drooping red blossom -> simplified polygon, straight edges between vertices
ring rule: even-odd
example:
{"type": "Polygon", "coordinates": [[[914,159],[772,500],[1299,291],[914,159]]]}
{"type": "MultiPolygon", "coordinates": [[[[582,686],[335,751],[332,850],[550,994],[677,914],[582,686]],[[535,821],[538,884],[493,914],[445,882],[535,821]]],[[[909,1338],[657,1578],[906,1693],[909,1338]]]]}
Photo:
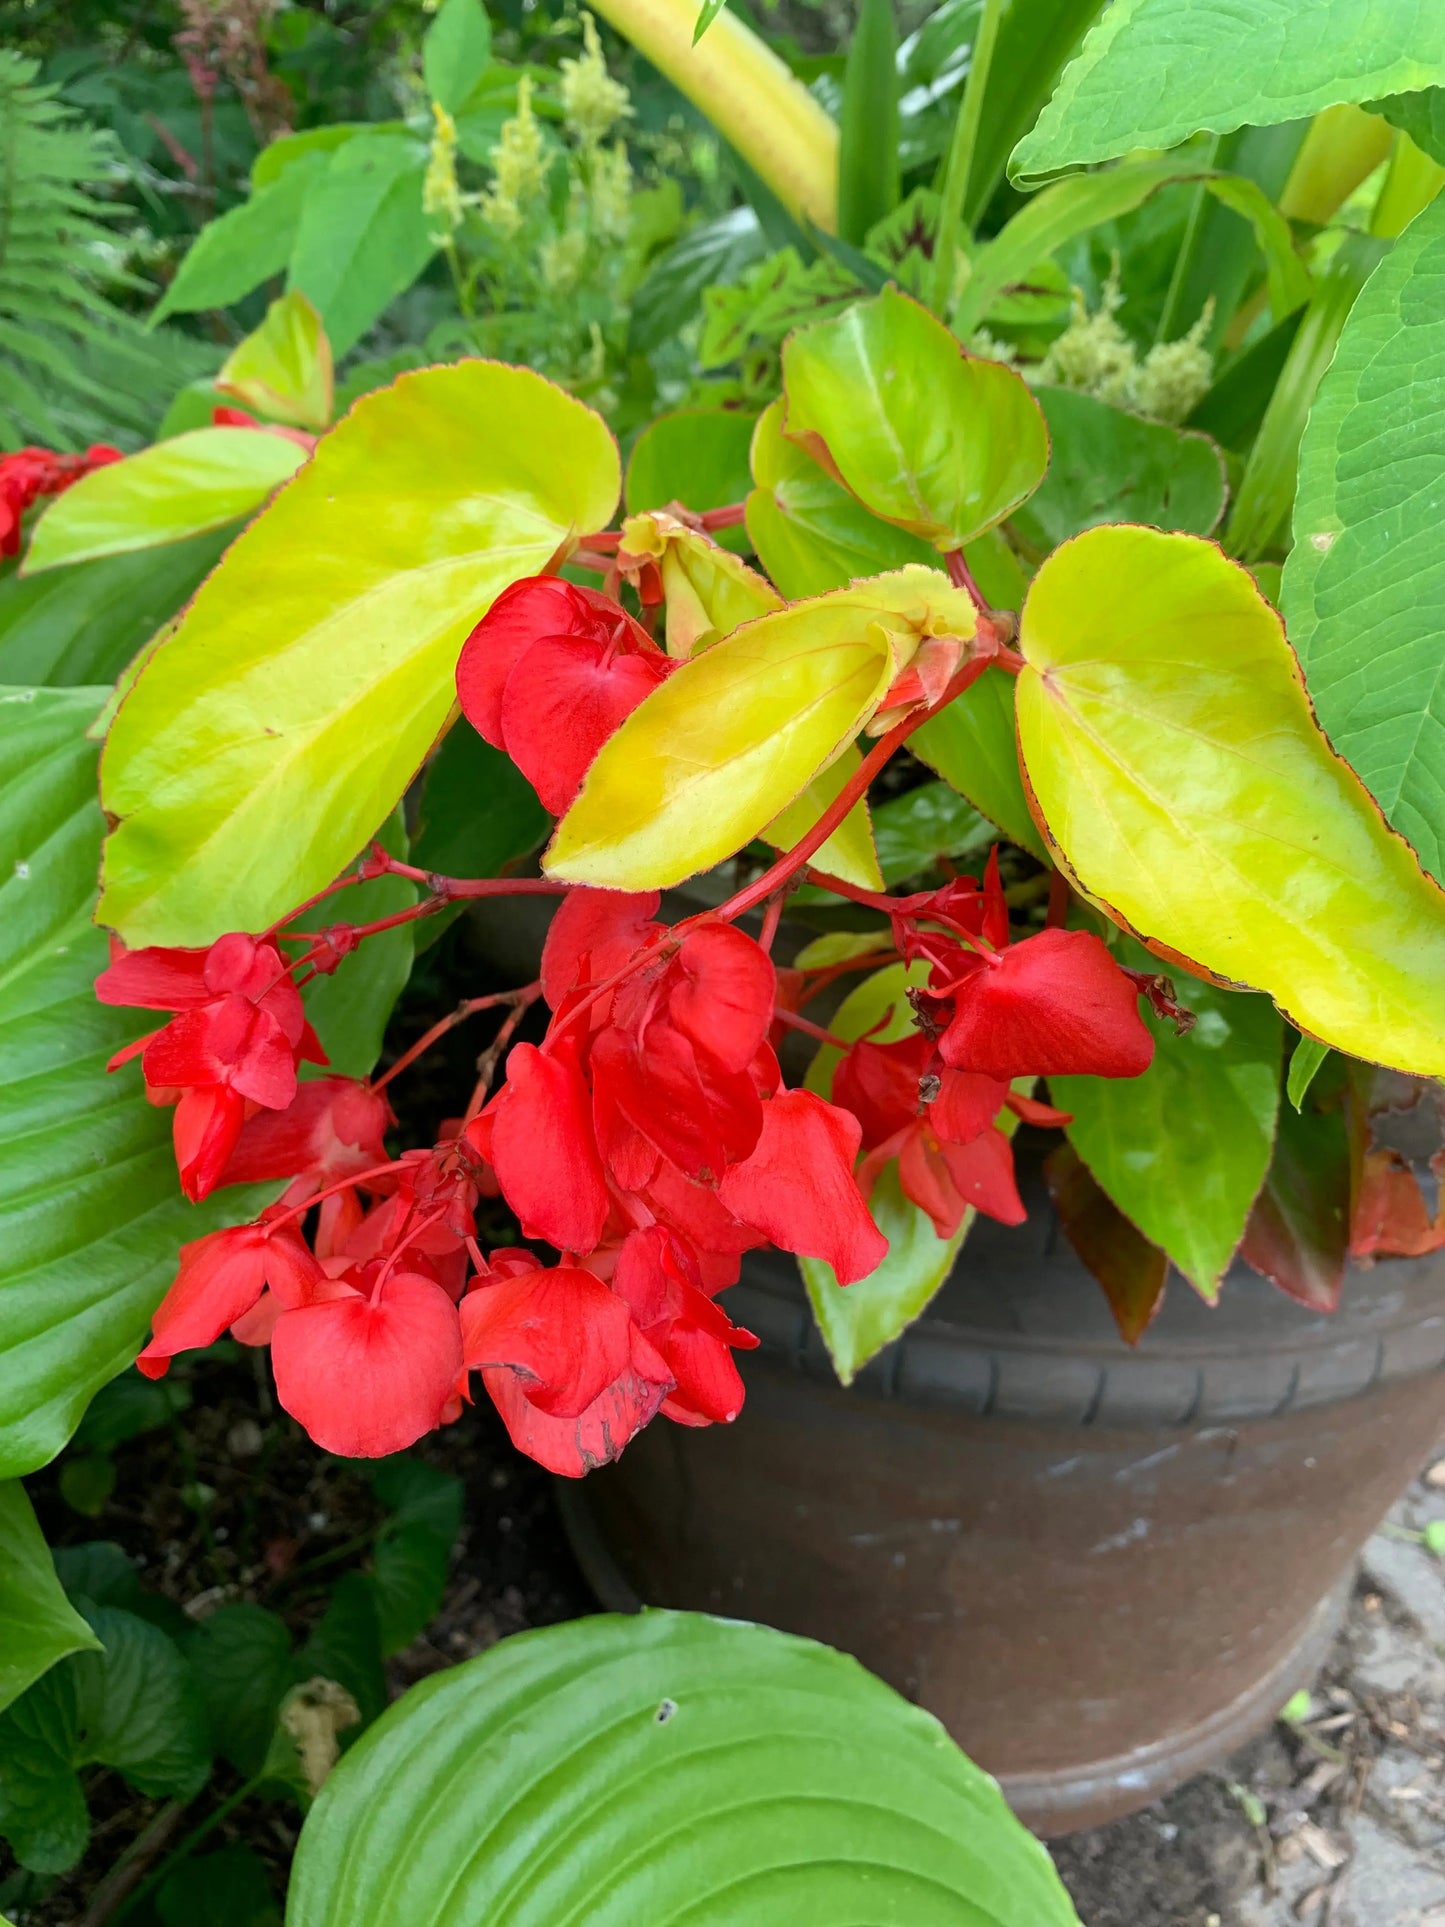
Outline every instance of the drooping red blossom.
{"type": "Polygon", "coordinates": [[[888,1252],[888,1242],[871,1219],[853,1172],[862,1132],[852,1114],[806,1090],[781,1090],[764,1107],[764,1123],[757,1147],[748,1159],[725,1170],[718,1186],[719,1199],[735,1217],[761,1231],[780,1248],[827,1261],[840,1285],[856,1282],[876,1269],[888,1252]]]}
{"type": "Polygon", "coordinates": [[[136,1360],[139,1371],[151,1378],[163,1376],[176,1352],[210,1345],[257,1304],[267,1286],[282,1305],[304,1304],[324,1274],[294,1226],[263,1221],[219,1230],[181,1248],[178,1275],[152,1319],[152,1338],[136,1360]]]}
{"type": "Polygon", "coordinates": [[[221,1176],[222,1184],[298,1180],[313,1189],[385,1162],[384,1133],[395,1120],[384,1094],[355,1079],[327,1076],[300,1083],[290,1104],[283,1110],[262,1110],[246,1120],[221,1176]]]}
{"type": "Polygon", "coordinates": [[[176,1106],[173,1134],[182,1188],[196,1202],[216,1188],[238,1144],[246,1120],[262,1110],[285,1111],[297,1094],[297,1065],[304,1060],[323,1065],[327,1060],[307,1020],[287,963],[273,943],[230,932],[205,949],[152,948],[129,952],[116,944],[110,964],[97,980],[95,993],[102,1003],[174,1011],[173,1021],[117,1052],[108,1068],[115,1069],[140,1054],[147,1095],[154,1104],[176,1106]]]}
{"type": "Polygon", "coordinates": [[[504,750],[532,783],[544,807],[558,816],[570,805],[601,746],[670,672],[673,664],[620,605],[600,593],[545,575],[523,579],[504,590],[465,641],[457,667],[457,690],[463,713],[485,740],[504,750]]]}
{"type": "Polygon", "coordinates": [[[731,1422],[743,1407],[744,1387],[731,1354],[733,1349],[753,1349],[759,1342],[754,1335],[733,1324],[702,1287],[701,1277],[685,1245],[659,1225],[630,1233],[618,1253],[612,1283],[615,1294],[625,1302],[642,1334],[655,1347],[674,1377],[675,1387],[660,1406],[663,1415],[688,1425],[731,1422]]]}
{"type": "Polygon", "coordinates": [[[123,458],[120,450],[105,444],[94,444],[82,454],[70,454],[29,446],[0,457],[0,557],[17,555],[20,549],[22,516],[41,497],[58,495],[91,471],[123,458]]]}

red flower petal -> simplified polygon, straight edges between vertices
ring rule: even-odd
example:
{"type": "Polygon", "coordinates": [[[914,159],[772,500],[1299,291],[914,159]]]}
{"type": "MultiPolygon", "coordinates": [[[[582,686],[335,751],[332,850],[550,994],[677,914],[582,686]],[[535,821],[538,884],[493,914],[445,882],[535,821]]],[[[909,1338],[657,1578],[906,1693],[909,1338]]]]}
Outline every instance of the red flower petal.
{"type": "Polygon", "coordinates": [[[456,675],[461,710],[478,733],[495,746],[502,748],[501,707],[506,680],[523,652],[542,635],[583,635],[605,643],[615,632],[619,620],[631,624],[619,605],[604,596],[549,575],[538,575],[513,583],[498,596],[463,644],[456,675]]]}
{"type": "Polygon", "coordinates": [[[991,1128],[965,1145],[943,1144],[940,1148],[951,1178],[965,1202],[1000,1222],[1010,1225],[1023,1223],[1027,1215],[1017,1189],[1010,1141],[999,1129],[991,1128]]]}
{"type": "Polygon", "coordinates": [[[558,816],[568,808],[602,745],[642,701],[664,681],[672,665],[661,654],[621,654],[608,643],[573,635],[542,637],[521,655],[506,682],[501,711],[502,729],[507,752],[535,789],[544,808],[558,816]]]}
{"type": "Polygon", "coordinates": [[[559,1476],[577,1477],[618,1457],[632,1437],[650,1421],[673,1386],[672,1374],[649,1341],[632,1326],[628,1368],[576,1417],[551,1416],[532,1403],[524,1383],[511,1369],[484,1369],[482,1379],[517,1448],[559,1476]]]}
{"type": "Polygon", "coordinates": [[[832,1089],[833,1101],[856,1116],[861,1126],[863,1144],[871,1149],[918,1119],[920,1111],[920,1079],[934,1046],[917,1033],[889,1043],[876,1043],[866,1039],[856,1042],[836,1067],[832,1089]]]}
{"type": "Polygon", "coordinates": [[[972,1072],[944,1070],[937,1097],[924,1110],[925,1127],[935,1138],[957,1145],[966,1144],[988,1129],[1010,1095],[1007,1081],[972,1072]]]}
{"type": "Polygon", "coordinates": [[[996,964],[977,970],[958,988],[954,1015],[939,1045],[947,1064],[1001,1078],[1073,1073],[1123,1077],[1139,1075],[1152,1061],[1154,1040],[1138,1013],[1138,991],[1096,935],[1079,930],[1047,929],[1002,951],[996,964]]]}
{"type": "Polygon", "coordinates": [[[504,1196],[522,1224],[524,1235],[543,1239],[562,1251],[588,1252],[599,1242],[611,1203],[591,1127],[589,1094],[574,1057],[561,1047],[546,1054],[526,1043],[514,1047],[507,1061],[507,1082],[491,1110],[492,1126],[488,1155],[504,1196]]]}
{"type": "Polygon", "coordinates": [[[549,1415],[574,1419],[629,1368],[633,1322],[627,1305],[593,1274],[569,1265],[528,1271],[519,1276],[469,1291],[460,1307],[464,1363],[470,1368],[507,1367],[523,1380],[528,1401],[549,1415]]]}
{"type": "Polygon", "coordinates": [[[113,939],[111,963],[96,979],[95,995],[104,1004],[177,1011],[208,1002],[212,995],[204,977],[208,950],[154,947],[128,951],[113,939]]]}
{"type": "Polygon", "coordinates": [[[564,897],[551,922],[542,953],[541,978],[548,1007],[557,1011],[565,996],[583,980],[584,966],[587,982],[605,981],[622,968],[657,927],[652,921],[661,902],[658,892],[636,894],[576,887],[564,897]]]}
{"type": "Polygon", "coordinates": [[[182,1189],[192,1202],[200,1202],[220,1185],[244,1124],[246,1103],[240,1095],[224,1086],[204,1086],[184,1090],[176,1106],[173,1121],[173,1148],[182,1189]]]}
{"type": "Polygon", "coordinates": [[[705,923],[687,932],[670,975],[669,1013],[674,1025],[730,1072],[745,1072],[766,1038],[773,1017],[776,989],[775,971],[767,952],[744,932],[728,924],[705,923]]]}
{"type": "Polygon", "coordinates": [[[181,1247],[177,1277],[153,1316],[151,1340],[137,1358],[138,1367],[148,1378],[164,1375],[171,1357],[179,1351],[208,1346],[259,1300],[265,1280],[267,1231],[263,1225],[248,1224],[217,1231],[181,1247]]]}
{"type": "Polygon", "coordinates": [[[871,1274],[888,1252],[888,1243],[871,1218],[854,1177],[853,1166],[860,1144],[860,1130],[855,1117],[806,1090],[782,1091],[764,1106],[764,1124],[758,1146],[749,1159],[726,1170],[719,1186],[720,1200],[734,1216],[764,1232],[780,1248],[827,1261],[842,1285],[871,1274]]]}
{"type": "Polygon", "coordinates": [[[729,1073],[714,1064],[666,1020],[652,1023],[642,1046],[617,1026],[609,1026],[595,1037],[590,1054],[595,1089],[601,1103],[613,1107],[627,1122],[692,1177],[715,1180],[725,1165],[747,1157],[757,1142],[765,1109],[749,1076],[729,1073]]]}
{"type": "Polygon", "coordinates": [[[330,1077],[300,1083],[292,1103],[283,1111],[265,1111],[246,1121],[222,1176],[225,1184],[266,1182],[306,1175],[325,1184],[384,1162],[383,1134],[393,1118],[385,1096],[350,1078],[330,1077]]]}
{"type": "Polygon", "coordinates": [[[457,1313],[446,1293],[430,1279],[404,1272],[388,1279],[373,1299],[356,1293],[282,1313],[272,1337],[272,1359],[279,1402],[324,1450],[351,1457],[379,1457],[404,1449],[439,1424],[463,1361],[457,1313]]]}

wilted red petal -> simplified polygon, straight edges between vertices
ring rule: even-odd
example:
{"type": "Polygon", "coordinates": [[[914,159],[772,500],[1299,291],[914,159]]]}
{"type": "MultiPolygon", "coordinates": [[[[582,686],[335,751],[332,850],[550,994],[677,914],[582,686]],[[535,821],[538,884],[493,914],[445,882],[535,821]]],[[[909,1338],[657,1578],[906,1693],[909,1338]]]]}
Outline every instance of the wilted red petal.
{"type": "Polygon", "coordinates": [[[175,1158],[182,1189],[192,1202],[200,1202],[223,1182],[225,1171],[243,1128],[247,1103],[238,1093],[224,1086],[205,1086],[183,1090],[173,1115],[173,1141],[175,1158]]]}
{"type": "Polygon", "coordinates": [[[270,1347],[279,1401],[322,1449],[350,1457],[379,1457],[404,1449],[439,1424],[463,1361],[457,1312],[446,1293],[430,1279],[402,1272],[388,1279],[373,1298],[356,1293],[284,1312],[277,1322],[270,1347]]]}
{"type": "Polygon", "coordinates": [[[584,963],[589,983],[607,980],[623,967],[656,928],[652,921],[661,902],[657,891],[638,894],[576,887],[564,897],[552,920],[543,949],[540,975],[547,1004],[556,1012],[566,995],[579,984],[584,963]]]}
{"type": "Polygon", "coordinates": [[[632,1321],[627,1305],[593,1274],[572,1266],[528,1270],[515,1277],[468,1291],[460,1307],[464,1363],[470,1368],[506,1367],[525,1380],[526,1398],[540,1410],[554,1416],[576,1418],[629,1367],[632,1321]]]}
{"type": "Polygon", "coordinates": [[[181,1247],[177,1277],[153,1316],[151,1340],[139,1355],[137,1366],[149,1378],[163,1375],[176,1352],[208,1346],[259,1300],[265,1280],[267,1231],[263,1225],[247,1224],[217,1231],[181,1247]]]}
{"type": "Polygon", "coordinates": [[[554,1474],[575,1478],[618,1457],[632,1437],[650,1421],[675,1383],[665,1363],[647,1339],[632,1326],[628,1368],[577,1417],[550,1416],[531,1402],[524,1381],[508,1368],[483,1370],[483,1382],[504,1422],[514,1445],[554,1474]]]}
{"type": "Polygon", "coordinates": [[[669,1011],[673,1024],[728,1071],[745,1072],[766,1038],[773,1016],[776,982],[772,961],[758,943],[734,925],[706,922],[687,932],[670,975],[669,1011]]]}
{"type": "Polygon", "coordinates": [[[500,712],[506,752],[533,785],[544,808],[559,816],[568,808],[601,747],[638,705],[665,679],[672,665],[660,653],[623,654],[606,643],[575,635],[543,636],[521,655],[507,680],[500,712]]]}
{"type": "Polygon", "coordinates": [[[672,1237],[659,1226],[632,1233],[623,1243],[614,1272],[613,1291],[628,1305],[639,1328],[662,1356],[678,1383],[661,1408],[665,1415],[685,1424],[731,1422],[743,1404],[743,1384],[731,1356],[732,1348],[753,1349],[759,1340],[733,1324],[702,1290],[678,1273],[678,1250],[672,1237]]]}
{"type": "Polygon", "coordinates": [[[854,1177],[853,1166],[861,1139],[856,1118],[807,1090],[782,1091],[764,1106],[764,1123],[758,1146],[747,1161],[728,1168],[719,1185],[720,1200],[733,1215],[758,1229],[780,1248],[827,1261],[841,1285],[871,1274],[887,1253],[888,1243],[871,1218],[854,1177]]]}
{"type": "Polygon", "coordinates": [[[541,1238],[561,1251],[588,1252],[599,1242],[608,1215],[609,1197],[591,1126],[589,1093],[574,1058],[563,1048],[546,1053],[524,1043],[514,1047],[507,1061],[507,1082],[492,1111],[489,1158],[506,1199],[522,1225],[524,1236],[541,1238]]]}
{"type": "Polygon", "coordinates": [[[502,697],[506,682],[521,654],[540,636],[574,634],[605,642],[614,634],[618,621],[630,622],[618,605],[605,596],[548,574],[521,579],[503,591],[471,632],[463,646],[455,675],[462,712],[479,734],[496,747],[504,747],[501,722],[502,697]]]}
{"type": "Polygon", "coordinates": [[[1138,991],[1096,935],[1079,930],[1047,929],[1002,951],[997,962],[974,972],[958,989],[955,1013],[939,1044],[948,1065],[1004,1078],[1034,1074],[1089,1074],[1114,1077],[1138,1076],[1152,1062],[1154,1039],[1138,1013],[1138,991]]]}
{"type": "Polygon", "coordinates": [[[354,1079],[331,1077],[301,1082],[291,1103],[284,1111],[264,1111],[246,1121],[222,1176],[226,1184],[276,1181],[304,1175],[325,1183],[378,1165],[386,1159],[382,1136],[393,1118],[385,1096],[354,1079]]]}

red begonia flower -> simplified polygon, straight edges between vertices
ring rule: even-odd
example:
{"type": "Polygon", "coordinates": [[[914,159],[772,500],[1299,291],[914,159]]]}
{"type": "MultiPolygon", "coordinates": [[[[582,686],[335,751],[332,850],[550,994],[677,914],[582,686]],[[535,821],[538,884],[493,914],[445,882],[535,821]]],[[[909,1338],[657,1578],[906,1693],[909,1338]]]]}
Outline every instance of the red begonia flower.
{"type": "Polygon", "coordinates": [[[899,1149],[899,1178],[905,1195],[929,1214],[939,1238],[950,1238],[958,1229],[966,1209],[972,1207],[1006,1225],[1022,1224],[1027,1215],[1017,1190],[1011,1146],[1003,1132],[992,1126],[960,1145],[938,1138],[924,1122],[922,1128],[907,1135],[899,1149]]]}
{"type": "Polygon", "coordinates": [[[653,922],[661,899],[657,892],[635,894],[576,887],[563,898],[551,922],[542,953],[541,976],[544,997],[552,1011],[557,1011],[570,992],[585,983],[600,983],[614,976],[662,927],[653,922]]]}
{"type": "MultiPolygon", "coordinates": [[[[173,1148],[181,1189],[192,1202],[199,1202],[220,1185],[243,1128],[248,1106],[242,1095],[224,1085],[182,1089],[175,1106],[172,1125],[173,1148]]],[[[156,1102],[156,1093],[148,1086],[148,1094],[156,1102]]]]}
{"type": "Polygon", "coordinates": [[[507,1082],[487,1110],[488,1135],[469,1130],[469,1137],[493,1167],[505,1198],[517,1216],[525,1236],[541,1238],[562,1251],[589,1252],[600,1240],[609,1209],[609,1196],[592,1129],[589,1094],[574,1052],[563,1039],[544,1052],[528,1044],[515,1046],[509,1058],[507,1082]]]}
{"type": "Polygon", "coordinates": [[[444,1290],[430,1278],[401,1271],[386,1277],[382,1266],[375,1281],[364,1268],[332,1283],[337,1294],[280,1314],[270,1346],[278,1400],[322,1449],[350,1457],[381,1457],[406,1448],[439,1424],[463,1362],[457,1310],[444,1290]]]}
{"type": "Polygon", "coordinates": [[[354,1079],[330,1076],[301,1083],[287,1109],[263,1111],[246,1120],[220,1178],[224,1184],[266,1182],[300,1178],[327,1185],[340,1178],[375,1167],[385,1161],[384,1132],[394,1120],[385,1095],[354,1079]]]}
{"type": "Polygon", "coordinates": [[[606,1026],[593,1041],[589,1055],[597,1107],[611,1143],[616,1139],[611,1120],[618,1117],[692,1178],[715,1182],[727,1165],[750,1155],[762,1129],[762,1106],[755,1084],[746,1073],[730,1073],[664,1018],[650,1024],[641,1038],[617,1025],[606,1026]]]}
{"type": "Polygon", "coordinates": [[[978,959],[955,991],[954,1011],[938,1047],[947,1064],[997,1077],[1067,1074],[1131,1077],[1143,1073],[1153,1059],[1154,1039],[1138,1012],[1138,990],[1096,935],[1080,930],[1046,929],[1009,947],[987,961],[978,959]]]}
{"type": "Polygon", "coordinates": [[[483,738],[497,748],[504,748],[501,717],[506,681],[523,654],[541,636],[574,635],[606,643],[614,633],[618,617],[625,614],[611,598],[550,574],[519,579],[501,592],[464,642],[457,668],[458,695],[464,715],[483,738]]]}
{"type": "Polygon", "coordinates": [[[749,1159],[726,1169],[717,1188],[720,1201],[733,1216],[758,1230],[780,1248],[827,1261],[841,1285],[869,1276],[887,1254],[888,1243],[870,1216],[852,1172],[861,1137],[856,1118],[807,1090],[780,1091],[763,1106],[764,1121],[759,1143],[749,1159]]]}
{"type": "Polygon", "coordinates": [[[757,1337],[734,1325],[703,1290],[678,1242],[659,1226],[630,1233],[620,1249],[613,1277],[613,1292],[626,1303],[638,1328],[664,1359],[677,1384],[661,1406],[663,1415],[690,1426],[734,1420],[743,1405],[744,1387],[730,1352],[757,1347],[757,1337]]]}
{"type": "Polygon", "coordinates": [[[123,458],[120,450],[105,444],[94,444],[82,454],[61,453],[30,446],[0,457],[0,557],[18,555],[20,544],[22,514],[40,497],[58,495],[92,470],[123,458]]]}
{"type": "Polygon", "coordinates": [[[285,1301],[300,1305],[323,1272],[293,1227],[273,1230],[264,1222],[219,1230],[181,1247],[177,1277],[153,1316],[151,1340],[136,1360],[141,1373],[152,1378],[163,1376],[176,1352],[208,1346],[255,1305],[267,1284],[285,1301]]]}

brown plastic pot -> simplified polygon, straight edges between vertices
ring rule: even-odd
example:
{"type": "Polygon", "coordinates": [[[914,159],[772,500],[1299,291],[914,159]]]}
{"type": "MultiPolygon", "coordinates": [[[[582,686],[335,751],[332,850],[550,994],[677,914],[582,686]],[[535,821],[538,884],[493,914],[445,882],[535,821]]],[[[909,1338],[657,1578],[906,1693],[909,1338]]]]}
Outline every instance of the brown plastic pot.
{"type": "Polygon", "coordinates": [[[743,1363],[748,1403],[736,1426],[697,1431],[657,1422],[614,1465],[563,1492],[564,1516],[583,1567],[606,1606],[625,1609],[641,1601],[749,1617],[836,1644],[939,1715],[965,1749],[997,1776],[1018,1814],[1045,1835],[1103,1822],[1149,1802],[1259,1730],[1317,1669],[1332,1636],[1360,1546],[1436,1441],[1445,1418],[1445,1265],[1439,1257],[1352,1270],[1335,1316],[1311,1315],[1239,1265],[1212,1312],[1177,1278],[1161,1315],[1134,1353],[1120,1343],[1098,1289],[1060,1237],[1036,1183],[1026,1227],[975,1226],[956,1273],[925,1316],[845,1391],[835,1382],[790,1260],[771,1253],[752,1257],[726,1308],[763,1341],[743,1363]]]}

